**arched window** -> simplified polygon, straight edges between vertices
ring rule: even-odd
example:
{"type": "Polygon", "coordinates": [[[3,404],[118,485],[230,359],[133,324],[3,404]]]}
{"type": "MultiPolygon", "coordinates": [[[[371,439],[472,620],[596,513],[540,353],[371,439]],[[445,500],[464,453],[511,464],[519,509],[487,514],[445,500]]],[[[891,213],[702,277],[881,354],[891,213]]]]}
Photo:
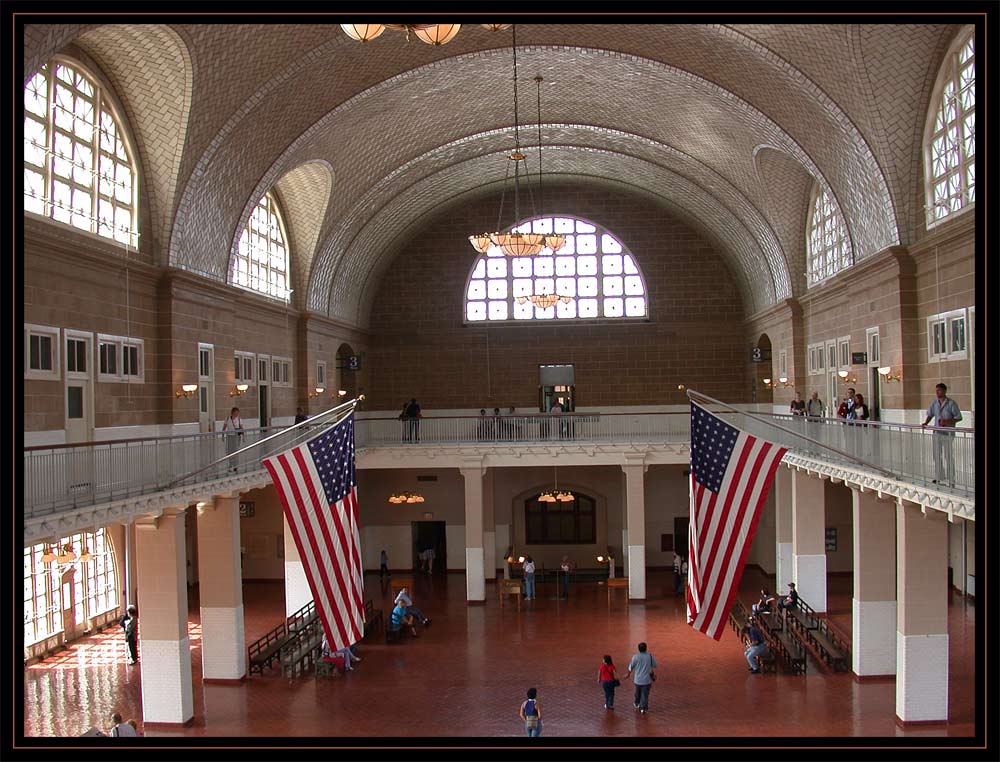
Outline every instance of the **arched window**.
{"type": "Polygon", "coordinates": [[[134,247],[138,245],[138,199],[135,162],[122,125],[103,87],[79,65],[60,58],[48,61],[29,81],[24,89],[24,191],[23,208],[134,247]]]}
{"type": "Polygon", "coordinates": [[[476,259],[466,286],[465,320],[470,322],[491,321],[561,320],[607,318],[647,318],[649,313],[646,286],[635,259],[615,235],[598,225],[571,217],[542,217],[525,221],[512,229],[520,232],[557,233],[566,236],[566,245],[553,256],[548,248],[535,257],[509,258],[495,245],[476,259]],[[535,305],[530,298],[542,294],[567,297],[548,307],[535,305]]]}
{"type": "Polygon", "coordinates": [[[817,184],[814,189],[807,229],[808,285],[812,286],[851,266],[853,262],[851,245],[844,220],[832,196],[817,184]]]}
{"type": "Polygon", "coordinates": [[[975,201],[975,45],[974,30],[970,27],[957,37],[945,59],[938,77],[925,132],[924,149],[926,202],[927,206],[926,224],[929,229],[948,216],[973,205],[975,201]]]}
{"type": "Polygon", "coordinates": [[[229,278],[230,283],[280,299],[287,299],[291,293],[288,282],[289,257],[284,223],[275,198],[269,191],[261,198],[251,214],[238,243],[237,250],[231,261],[229,278]]]}
{"type": "MultiPolygon", "coordinates": [[[[102,527],[93,532],[85,532],[62,538],[54,548],[61,554],[68,545],[72,553],[67,558],[66,564],[75,564],[76,570],[73,581],[74,610],[74,622],[81,630],[87,621],[118,607],[118,601],[113,548],[102,527]],[[80,560],[85,552],[89,552],[90,560],[80,560]]],[[[37,544],[24,549],[24,623],[25,645],[35,643],[64,630],[62,596],[69,590],[62,585],[63,573],[67,567],[55,561],[43,562],[43,557],[49,549],[49,544],[37,544]]]]}
{"type": "Polygon", "coordinates": [[[589,496],[574,492],[576,499],[571,502],[539,502],[539,494],[525,500],[525,540],[527,545],[554,544],[596,544],[596,501],[589,496]]]}

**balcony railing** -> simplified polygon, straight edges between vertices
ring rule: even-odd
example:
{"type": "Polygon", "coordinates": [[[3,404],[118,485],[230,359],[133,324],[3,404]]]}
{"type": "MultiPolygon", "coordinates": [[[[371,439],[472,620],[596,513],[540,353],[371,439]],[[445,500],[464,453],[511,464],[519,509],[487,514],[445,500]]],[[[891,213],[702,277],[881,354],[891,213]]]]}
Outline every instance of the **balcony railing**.
{"type": "MultiPolygon", "coordinates": [[[[260,460],[307,440],[336,420],[330,411],[297,426],[246,429],[241,440],[226,432],[28,448],[24,450],[24,518],[49,514],[70,508],[154,493],[173,487],[261,469],[260,460]]],[[[781,444],[798,453],[856,468],[871,467],[905,481],[973,496],[975,492],[975,442],[973,429],[937,429],[901,424],[804,418],[782,415],[718,411],[719,416],[752,434],[781,444]],[[935,485],[935,449],[943,466],[939,485],[935,485]],[[954,459],[953,475],[947,467],[949,453],[954,459]]],[[[592,413],[491,416],[426,417],[415,421],[392,418],[356,419],[356,448],[442,446],[524,447],[551,444],[649,444],[687,442],[690,438],[690,414],[679,413],[592,413]]]]}

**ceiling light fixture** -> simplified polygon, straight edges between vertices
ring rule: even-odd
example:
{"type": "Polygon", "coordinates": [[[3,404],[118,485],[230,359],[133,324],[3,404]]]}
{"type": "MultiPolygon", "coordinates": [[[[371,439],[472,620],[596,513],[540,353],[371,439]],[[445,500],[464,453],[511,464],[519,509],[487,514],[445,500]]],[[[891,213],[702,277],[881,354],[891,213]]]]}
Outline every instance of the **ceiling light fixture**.
{"type": "MultiPolygon", "coordinates": [[[[543,180],[542,163],[542,143],[541,126],[542,122],[541,111],[541,83],[544,81],[542,76],[538,75],[533,79],[536,83],[537,99],[538,127],[539,190],[539,207],[540,211],[543,216],[545,211],[542,181],[543,180]]],[[[566,240],[566,236],[553,232],[544,235],[544,239],[545,247],[549,248],[554,255],[556,253],[565,246],[566,240]]]]}
{"type": "MultiPolygon", "coordinates": [[[[408,42],[411,33],[424,43],[436,46],[444,45],[456,37],[461,28],[461,24],[340,24],[341,28],[350,38],[360,42],[367,42],[381,36],[387,28],[396,31],[404,32],[408,42]]],[[[480,24],[480,26],[491,31],[497,31],[507,28],[511,24],[480,24]]]]}
{"type": "Polygon", "coordinates": [[[557,474],[557,466],[554,466],[554,489],[542,492],[538,498],[539,502],[553,503],[558,502],[573,502],[576,498],[571,492],[558,489],[557,474]]]}
{"type": "MultiPolygon", "coordinates": [[[[546,245],[545,236],[541,234],[512,230],[506,233],[479,233],[469,236],[470,243],[479,253],[486,254],[492,244],[498,246],[507,257],[529,257],[538,254],[546,245]]],[[[514,163],[514,225],[520,221],[520,188],[521,162],[525,161],[525,156],[521,150],[519,134],[518,89],[516,43],[516,25],[512,25],[512,46],[514,93],[514,125],[515,147],[513,152],[508,155],[508,160],[514,163]]],[[[496,230],[499,231],[502,218],[507,181],[510,175],[510,165],[508,164],[504,180],[504,184],[498,216],[496,230]]]]}
{"type": "Polygon", "coordinates": [[[530,300],[534,306],[540,309],[546,309],[552,307],[558,302],[569,303],[573,297],[555,294],[547,294],[543,288],[540,293],[527,296],[520,296],[516,297],[519,304],[523,304],[530,300]]]}
{"type": "Polygon", "coordinates": [[[410,504],[421,503],[425,502],[425,498],[418,494],[406,491],[402,492],[394,493],[388,498],[388,502],[395,504],[401,504],[405,503],[410,504]]]}

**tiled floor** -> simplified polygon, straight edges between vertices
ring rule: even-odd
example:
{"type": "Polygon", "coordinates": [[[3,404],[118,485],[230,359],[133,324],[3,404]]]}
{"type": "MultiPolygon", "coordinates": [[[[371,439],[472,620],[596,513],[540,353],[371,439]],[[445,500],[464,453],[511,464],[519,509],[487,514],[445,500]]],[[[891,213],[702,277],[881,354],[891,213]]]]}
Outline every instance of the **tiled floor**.
{"type": "MultiPolygon", "coordinates": [[[[971,736],[974,732],[974,604],[953,593],[950,606],[950,724],[903,730],[894,721],[895,681],[857,683],[849,674],[832,674],[810,660],[807,676],[753,676],[748,673],[739,642],[730,629],[717,643],[687,627],[681,596],[670,595],[671,573],[649,574],[649,600],[626,611],[620,595],[609,613],[603,586],[579,584],[568,603],[551,599],[551,585],[539,589],[537,601],[500,609],[491,585],[486,606],[466,606],[463,575],[417,579],[414,600],[434,620],[418,640],[387,646],[381,640],[361,648],[364,662],[345,678],[286,680],[273,671],[235,685],[203,684],[197,599],[191,596],[191,626],[195,721],[179,729],[147,729],[146,736],[292,736],[337,738],[403,736],[518,736],[524,733],[516,713],[528,687],[537,687],[544,714],[544,736],[723,737],[773,735],[802,736],[971,736]],[[613,712],[605,711],[596,673],[602,654],[610,652],[622,673],[638,641],[645,640],[661,664],[645,717],[632,708],[631,683],[623,683],[613,712]]],[[[113,629],[80,641],[61,654],[25,669],[25,735],[74,736],[94,725],[104,728],[113,709],[141,720],[140,668],[126,666],[120,630],[113,629]]],[[[280,583],[249,583],[244,587],[247,642],[279,623],[283,615],[283,589],[280,583]]],[[[829,584],[831,615],[840,630],[850,635],[850,578],[832,577],[829,584]]],[[[744,577],[740,595],[748,604],[761,585],[774,583],[750,569],[744,577]]],[[[389,614],[388,592],[383,596],[376,574],[368,576],[369,595],[389,614]]]]}

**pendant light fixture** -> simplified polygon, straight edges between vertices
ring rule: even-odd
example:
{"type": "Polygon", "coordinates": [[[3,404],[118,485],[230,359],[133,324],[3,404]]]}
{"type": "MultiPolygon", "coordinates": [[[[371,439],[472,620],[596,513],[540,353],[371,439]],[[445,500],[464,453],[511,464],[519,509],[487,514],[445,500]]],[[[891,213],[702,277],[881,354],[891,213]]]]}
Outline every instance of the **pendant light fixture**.
{"type": "Polygon", "coordinates": [[[557,474],[557,466],[554,466],[554,489],[542,492],[538,498],[539,502],[555,503],[556,502],[573,502],[576,498],[571,492],[558,489],[557,474]]]}
{"type": "MultiPolygon", "coordinates": [[[[542,76],[538,75],[533,79],[536,83],[538,123],[538,144],[539,178],[538,184],[539,192],[539,209],[543,215],[545,211],[543,189],[542,152],[542,143],[541,126],[542,122],[541,109],[541,84],[544,80],[542,76]]],[[[564,247],[566,240],[566,236],[556,233],[553,226],[553,231],[544,236],[544,245],[554,254],[564,247]]]]}

